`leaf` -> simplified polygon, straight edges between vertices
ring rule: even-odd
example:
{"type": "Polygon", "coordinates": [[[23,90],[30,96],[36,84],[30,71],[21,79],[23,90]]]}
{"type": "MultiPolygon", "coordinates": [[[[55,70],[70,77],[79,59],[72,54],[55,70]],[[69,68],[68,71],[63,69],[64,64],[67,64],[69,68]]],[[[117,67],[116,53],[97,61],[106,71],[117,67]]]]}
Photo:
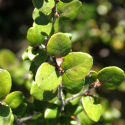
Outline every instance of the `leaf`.
{"type": "Polygon", "coordinates": [[[32,14],[33,20],[34,20],[36,24],[41,25],[46,25],[52,21],[54,14],[52,13],[52,9],[48,7],[46,7],[39,9],[39,10],[35,8],[33,12],[33,16],[32,14]]]}
{"type": "Polygon", "coordinates": [[[19,91],[15,91],[13,92],[6,96],[8,97],[5,98],[5,102],[8,106],[9,105],[10,108],[14,109],[18,107],[22,102],[24,98],[23,93],[19,91]]]}
{"type": "Polygon", "coordinates": [[[75,0],[73,1],[63,5],[60,10],[61,10],[62,14],[61,12],[60,17],[61,18],[65,21],[69,21],[74,20],[79,13],[81,9],[82,4],[79,0],[75,0]]]}
{"type": "Polygon", "coordinates": [[[34,21],[33,26],[36,32],[40,32],[41,34],[45,36],[49,36],[51,32],[52,28],[52,23],[48,23],[47,25],[37,25],[34,21]]]}
{"type": "Polygon", "coordinates": [[[98,78],[100,82],[101,82],[103,87],[106,89],[112,90],[117,88],[123,81],[125,77],[124,72],[123,70],[117,67],[113,66],[109,67],[104,68],[98,72],[98,78]]]}
{"type": "Polygon", "coordinates": [[[53,104],[50,104],[46,109],[44,115],[45,119],[54,119],[59,117],[60,116],[60,112],[57,105],[53,104]]]}
{"type": "Polygon", "coordinates": [[[91,68],[93,63],[93,59],[92,58],[89,54],[80,52],[72,52],[71,54],[70,52],[67,56],[63,57],[63,61],[64,60],[62,64],[61,65],[61,66],[65,72],[66,75],[70,80],[77,81],[84,79],[85,77],[89,72],[91,68]]]}
{"type": "Polygon", "coordinates": [[[47,51],[50,56],[61,57],[66,55],[70,52],[71,46],[71,42],[69,38],[63,33],[57,33],[53,35],[49,40],[47,46],[47,51]]]}
{"type": "Polygon", "coordinates": [[[48,63],[43,63],[38,69],[36,73],[35,80],[39,87],[43,89],[44,91],[49,90],[53,90],[57,88],[61,82],[62,79],[59,73],[60,72],[56,72],[55,69],[56,68],[48,63]]]}
{"type": "Polygon", "coordinates": [[[62,82],[65,90],[70,93],[73,94],[75,94],[81,91],[81,89],[82,89],[85,82],[85,80],[84,79],[77,81],[71,80],[67,77],[65,73],[64,73],[62,78],[62,82]]]}
{"type": "Polygon", "coordinates": [[[42,44],[44,41],[44,37],[41,33],[36,31],[32,26],[31,29],[30,27],[27,33],[27,38],[29,45],[29,46],[33,46],[42,44]]]}
{"type": "Polygon", "coordinates": [[[10,108],[6,106],[0,104],[0,125],[8,125],[10,123],[11,119],[12,112],[10,108]]]}
{"type": "Polygon", "coordinates": [[[0,52],[0,67],[8,69],[9,68],[12,66],[13,66],[13,65],[16,60],[16,58],[13,52],[7,49],[1,49],[0,52]]]}
{"type": "Polygon", "coordinates": [[[44,0],[32,0],[33,2],[34,7],[38,8],[38,9],[42,7],[44,0]]]}
{"type": "Polygon", "coordinates": [[[34,83],[31,88],[30,93],[35,99],[42,101],[43,99],[43,101],[47,101],[50,100],[56,96],[57,96],[57,91],[56,90],[52,91],[54,90],[50,91],[49,90],[45,91],[41,88],[43,87],[39,87],[38,84],[34,83]]]}
{"type": "Polygon", "coordinates": [[[54,6],[54,0],[33,0],[33,4],[35,8],[36,7],[38,9],[40,9],[42,7],[48,7],[53,8],[54,6]]]}
{"type": "Polygon", "coordinates": [[[9,73],[7,70],[0,69],[0,99],[2,99],[10,92],[12,83],[10,74],[9,73]]]}
{"type": "Polygon", "coordinates": [[[97,122],[100,118],[102,114],[102,106],[101,105],[96,103],[95,98],[92,96],[84,96],[83,98],[82,96],[82,101],[84,109],[89,117],[94,121],[97,122]]]}

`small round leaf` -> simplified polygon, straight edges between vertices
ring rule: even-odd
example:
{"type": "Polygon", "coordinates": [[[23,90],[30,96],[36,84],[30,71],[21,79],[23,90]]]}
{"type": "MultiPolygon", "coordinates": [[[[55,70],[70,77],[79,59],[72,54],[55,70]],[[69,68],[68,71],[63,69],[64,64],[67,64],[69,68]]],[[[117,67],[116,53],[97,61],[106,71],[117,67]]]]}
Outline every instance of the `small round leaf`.
{"type": "Polygon", "coordinates": [[[13,109],[17,108],[22,102],[24,97],[22,92],[18,91],[14,91],[16,92],[13,92],[6,96],[8,97],[5,98],[5,102],[8,106],[9,104],[9,108],[10,107],[13,109]]]}
{"type": "Polygon", "coordinates": [[[49,40],[47,46],[47,51],[50,56],[60,57],[65,56],[70,52],[71,46],[71,42],[69,38],[63,33],[57,33],[53,35],[49,40]]]}
{"type": "Polygon", "coordinates": [[[38,69],[36,73],[35,80],[39,87],[43,89],[45,91],[49,90],[49,91],[53,90],[57,88],[61,82],[62,79],[59,73],[60,72],[56,72],[55,69],[56,68],[48,63],[43,63],[38,69]]]}
{"type": "Polygon", "coordinates": [[[44,42],[44,36],[40,33],[42,32],[38,32],[33,28],[35,27],[31,27],[31,29],[30,27],[27,33],[27,39],[30,46],[33,46],[41,44],[44,42]]]}
{"type": "Polygon", "coordinates": [[[67,56],[63,57],[63,61],[64,60],[62,64],[61,65],[61,66],[65,72],[66,75],[70,80],[77,81],[84,79],[85,77],[89,72],[91,68],[93,63],[93,59],[92,58],[89,54],[80,52],[72,52],[71,54],[70,52],[67,56]]]}
{"type": "Polygon", "coordinates": [[[102,82],[102,86],[106,89],[112,90],[117,88],[123,81],[125,77],[124,72],[123,70],[117,67],[113,66],[109,67],[104,68],[98,72],[98,78],[100,82],[101,84],[102,82]]]}
{"type": "Polygon", "coordinates": [[[12,83],[11,82],[11,77],[8,71],[1,69],[0,70],[0,99],[4,98],[9,92],[10,92],[12,83]]]}
{"type": "Polygon", "coordinates": [[[102,106],[99,104],[97,104],[95,98],[92,96],[84,96],[83,98],[82,96],[82,100],[83,106],[87,114],[93,121],[97,122],[100,118],[100,117],[102,114],[102,106]]]}

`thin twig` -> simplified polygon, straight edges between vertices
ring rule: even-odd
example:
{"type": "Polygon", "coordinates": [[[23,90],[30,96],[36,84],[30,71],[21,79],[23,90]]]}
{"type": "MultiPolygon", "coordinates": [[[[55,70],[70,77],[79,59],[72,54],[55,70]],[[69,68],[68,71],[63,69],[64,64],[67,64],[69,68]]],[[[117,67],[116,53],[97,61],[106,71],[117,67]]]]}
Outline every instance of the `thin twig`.
{"type": "Polygon", "coordinates": [[[14,119],[17,125],[22,125],[18,119],[14,116],[14,119]]]}
{"type": "Polygon", "coordinates": [[[72,97],[67,98],[64,102],[65,104],[76,98],[81,96],[86,95],[86,93],[91,89],[86,89],[84,92],[80,93],[77,94],[72,96],[72,97]]]}
{"type": "Polygon", "coordinates": [[[62,84],[63,83],[61,83],[58,88],[59,90],[59,99],[61,103],[60,111],[62,112],[63,110],[63,108],[65,104],[63,98],[63,97],[62,84]]]}

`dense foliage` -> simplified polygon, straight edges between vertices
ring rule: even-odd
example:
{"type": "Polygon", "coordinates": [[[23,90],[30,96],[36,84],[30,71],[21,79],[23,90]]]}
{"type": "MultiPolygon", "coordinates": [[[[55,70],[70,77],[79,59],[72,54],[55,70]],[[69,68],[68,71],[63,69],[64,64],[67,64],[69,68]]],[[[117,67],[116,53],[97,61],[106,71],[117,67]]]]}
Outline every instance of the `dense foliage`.
{"type": "MultiPolygon", "coordinates": [[[[100,69],[101,66],[96,62],[99,57],[95,57],[96,52],[98,52],[101,59],[108,57],[110,53],[110,48],[112,48],[115,53],[122,53],[124,46],[124,21],[115,17],[115,12],[113,12],[112,1],[97,1],[88,3],[84,2],[83,3],[78,0],[50,0],[46,1],[38,0],[33,0],[34,9],[32,14],[33,22],[32,27],[28,29],[27,34],[28,45],[27,49],[23,52],[22,57],[24,61],[20,63],[20,62],[10,50],[4,49],[0,50],[0,101],[1,99],[0,108],[0,125],[20,125],[24,123],[27,125],[37,125],[41,124],[48,125],[92,125],[90,124],[107,125],[116,124],[123,125],[122,114],[119,110],[120,106],[120,102],[116,100],[111,104],[116,106],[111,106],[107,100],[112,96],[113,92],[112,90],[119,88],[125,77],[124,71],[116,66],[125,67],[122,65],[116,65],[116,62],[104,63],[107,67],[100,69]],[[17,91],[19,86],[24,86],[28,90],[17,91]],[[104,98],[103,96],[106,92],[110,93],[110,97],[104,98]],[[16,84],[14,89],[12,85],[12,79],[16,84]],[[100,44],[104,44],[104,48],[99,48],[100,44]],[[78,51],[78,47],[82,52],[71,52],[74,51],[78,51]],[[92,53],[92,56],[87,53],[86,52],[92,53]],[[120,118],[118,122],[114,120],[117,119],[120,118]],[[12,93],[10,91],[12,86],[12,93]],[[25,97],[24,95],[28,96],[30,97],[25,97]],[[96,66],[94,60],[97,64],[96,66]]],[[[123,1],[116,3],[122,5],[123,1]]]]}

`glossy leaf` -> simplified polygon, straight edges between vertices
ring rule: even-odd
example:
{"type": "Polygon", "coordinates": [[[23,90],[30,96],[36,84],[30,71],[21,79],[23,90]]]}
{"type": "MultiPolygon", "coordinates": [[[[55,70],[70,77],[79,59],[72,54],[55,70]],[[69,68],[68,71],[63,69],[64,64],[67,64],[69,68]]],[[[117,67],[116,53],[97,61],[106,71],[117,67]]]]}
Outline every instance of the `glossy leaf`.
{"type": "Polygon", "coordinates": [[[33,20],[34,20],[36,24],[41,25],[46,25],[51,22],[51,21],[53,17],[52,9],[47,7],[46,7],[39,9],[39,10],[35,8],[33,12],[33,20]]]}
{"type": "Polygon", "coordinates": [[[112,90],[117,88],[123,81],[125,77],[124,72],[123,70],[117,67],[113,66],[109,67],[104,68],[98,72],[98,78],[100,82],[101,82],[103,87],[106,89],[112,90]]]}
{"type": "Polygon", "coordinates": [[[42,7],[48,7],[53,8],[54,6],[54,0],[33,0],[33,3],[34,7],[38,8],[39,9],[42,7]]]}
{"type": "Polygon", "coordinates": [[[10,123],[11,119],[12,112],[10,108],[6,106],[0,104],[0,125],[8,125],[10,123]]]}
{"type": "Polygon", "coordinates": [[[10,92],[12,83],[11,84],[12,80],[11,82],[11,77],[8,71],[1,69],[0,70],[0,99],[4,98],[4,97],[10,92]]]}
{"type": "Polygon", "coordinates": [[[42,101],[42,100],[45,101],[51,100],[53,98],[57,95],[57,91],[55,90],[48,91],[50,90],[44,91],[40,85],[38,88],[38,84],[34,83],[31,88],[30,93],[35,99],[42,101]]]}
{"type": "Polygon", "coordinates": [[[71,54],[70,52],[67,56],[63,57],[63,61],[64,60],[62,64],[61,65],[61,66],[65,72],[66,75],[70,80],[77,81],[84,79],[85,77],[89,72],[91,68],[93,63],[93,59],[92,58],[89,54],[80,52],[72,52],[71,54]]]}
{"type": "Polygon", "coordinates": [[[53,35],[49,40],[47,46],[47,51],[50,56],[61,57],[66,55],[70,52],[71,46],[71,42],[69,38],[63,33],[57,33],[53,35]]]}
{"type": "Polygon", "coordinates": [[[45,111],[44,115],[45,119],[54,119],[59,117],[60,116],[60,112],[58,106],[54,104],[52,104],[48,106],[45,111]]]}
{"type": "Polygon", "coordinates": [[[83,98],[82,96],[82,101],[84,109],[89,117],[94,121],[97,122],[100,118],[100,117],[102,114],[102,106],[99,104],[97,104],[95,98],[92,96],[84,96],[83,98]]]}
{"type": "Polygon", "coordinates": [[[84,79],[77,81],[71,80],[67,77],[65,73],[64,73],[62,78],[62,82],[65,90],[70,93],[73,94],[75,94],[81,91],[81,89],[82,89],[85,82],[85,80],[84,79]]]}
{"type": "Polygon", "coordinates": [[[10,108],[14,109],[18,107],[22,102],[24,98],[23,93],[19,91],[15,91],[13,92],[6,96],[8,97],[5,98],[5,102],[8,106],[9,105],[10,108]]]}
{"type": "Polygon", "coordinates": [[[33,2],[34,7],[38,8],[38,9],[42,7],[44,0],[32,0],[33,2]]]}
{"type": "Polygon", "coordinates": [[[43,63],[38,69],[36,75],[35,80],[39,87],[43,89],[45,91],[49,90],[49,91],[53,90],[57,88],[61,82],[61,78],[62,79],[59,73],[60,72],[56,72],[55,69],[56,68],[48,63],[43,63]]]}
{"type": "Polygon", "coordinates": [[[61,12],[63,13],[60,14],[60,18],[61,18],[66,21],[69,21],[74,20],[79,13],[81,9],[82,4],[79,0],[75,0],[71,2],[66,4],[63,6],[62,5],[61,12]]]}
{"type": "Polygon", "coordinates": [[[37,25],[34,21],[33,26],[36,32],[40,32],[41,34],[45,36],[49,36],[51,32],[52,28],[52,23],[48,23],[47,25],[37,25]]]}
{"type": "Polygon", "coordinates": [[[36,31],[32,26],[31,29],[30,27],[27,33],[27,38],[29,45],[29,46],[33,46],[42,44],[44,41],[44,37],[41,33],[36,31]]]}

